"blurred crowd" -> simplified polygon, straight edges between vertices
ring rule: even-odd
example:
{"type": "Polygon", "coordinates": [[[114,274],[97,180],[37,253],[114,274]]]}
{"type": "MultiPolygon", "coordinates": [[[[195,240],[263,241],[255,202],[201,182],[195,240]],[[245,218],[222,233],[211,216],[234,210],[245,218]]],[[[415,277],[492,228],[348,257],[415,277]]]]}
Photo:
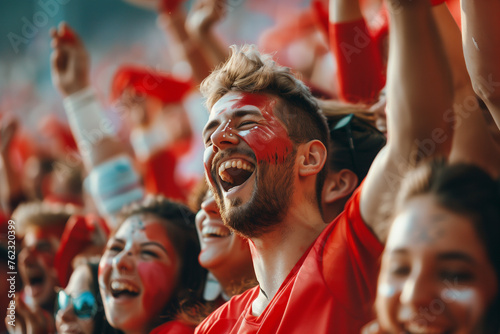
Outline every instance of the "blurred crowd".
{"type": "Polygon", "coordinates": [[[188,78],[137,63],[119,63],[105,100],[90,75],[92,54],[72,22],[61,22],[46,38],[51,47],[50,72],[54,88],[60,95],[66,118],[51,114],[40,118],[35,135],[14,110],[0,111],[0,311],[6,314],[0,333],[32,334],[53,333],[366,333],[500,333],[500,61],[500,2],[493,0],[311,0],[304,9],[287,11],[259,36],[257,45],[236,45],[220,37],[216,29],[230,14],[228,0],[196,0],[188,4],[181,0],[126,0],[134,5],[157,12],[157,26],[168,38],[176,62],[189,64],[188,78]]]}

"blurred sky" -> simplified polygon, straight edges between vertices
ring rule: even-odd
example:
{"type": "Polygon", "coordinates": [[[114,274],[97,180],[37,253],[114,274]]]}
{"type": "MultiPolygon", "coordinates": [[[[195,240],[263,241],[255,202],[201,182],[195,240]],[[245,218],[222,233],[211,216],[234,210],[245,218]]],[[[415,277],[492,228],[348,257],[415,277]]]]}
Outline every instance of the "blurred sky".
{"type": "MultiPolygon", "coordinates": [[[[97,88],[102,98],[107,95],[111,77],[117,66],[123,63],[140,63],[159,69],[183,73],[183,64],[173,63],[168,47],[169,43],[168,38],[156,25],[156,12],[137,7],[121,0],[0,0],[0,113],[10,112],[16,114],[27,127],[34,127],[40,117],[48,113],[55,113],[63,117],[61,98],[50,82],[50,69],[49,65],[50,47],[49,29],[64,20],[70,24],[82,37],[91,55],[92,63],[91,77],[93,85],[97,88]]],[[[228,15],[222,24],[218,26],[217,31],[228,44],[256,43],[260,33],[274,24],[274,16],[288,8],[299,8],[308,5],[309,0],[227,0],[228,8],[228,15]]],[[[183,3],[188,10],[193,1],[183,3]]]]}

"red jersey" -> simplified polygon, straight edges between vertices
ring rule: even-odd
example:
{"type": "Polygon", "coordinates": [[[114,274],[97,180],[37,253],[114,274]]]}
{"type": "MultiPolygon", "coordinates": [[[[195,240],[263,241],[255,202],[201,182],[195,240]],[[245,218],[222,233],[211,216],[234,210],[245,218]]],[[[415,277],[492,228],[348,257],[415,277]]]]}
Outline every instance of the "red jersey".
{"type": "Polygon", "coordinates": [[[358,189],[346,205],[345,211],[329,224],[295,266],[269,304],[260,316],[252,316],[252,303],[259,294],[259,286],[251,289],[240,295],[236,296],[213,313],[198,326],[195,333],[199,334],[206,333],[312,333],[316,334],[325,333],[360,333],[361,327],[374,318],[372,306],[375,297],[380,257],[384,247],[362,220],[359,207],[360,189],[358,189]]]}

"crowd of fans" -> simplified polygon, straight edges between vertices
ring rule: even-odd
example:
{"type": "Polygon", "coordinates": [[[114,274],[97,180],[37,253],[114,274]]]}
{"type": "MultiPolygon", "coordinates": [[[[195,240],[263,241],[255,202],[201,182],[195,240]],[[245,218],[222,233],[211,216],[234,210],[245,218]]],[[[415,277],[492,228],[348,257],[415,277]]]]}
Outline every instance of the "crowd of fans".
{"type": "Polygon", "coordinates": [[[47,39],[53,49],[50,64],[53,86],[62,96],[67,122],[48,117],[43,126],[54,142],[50,150],[42,150],[24,134],[22,121],[13,114],[0,114],[0,242],[1,312],[7,312],[0,333],[180,333],[500,333],[500,68],[499,1],[389,0],[315,0],[299,14],[279,23],[261,37],[261,45],[226,46],[214,29],[228,14],[224,0],[197,0],[188,10],[182,1],[134,1],[139,6],[158,6],[158,26],[168,34],[179,57],[191,64],[190,80],[137,64],[122,64],[113,77],[108,103],[120,114],[127,137],[110,116],[90,79],[90,54],[70,21],[52,29],[47,39]],[[209,118],[199,134],[186,100],[201,92],[209,118]],[[15,294],[9,294],[8,272],[18,271],[15,294]],[[334,60],[336,71],[323,70],[325,56],[334,60]]]}

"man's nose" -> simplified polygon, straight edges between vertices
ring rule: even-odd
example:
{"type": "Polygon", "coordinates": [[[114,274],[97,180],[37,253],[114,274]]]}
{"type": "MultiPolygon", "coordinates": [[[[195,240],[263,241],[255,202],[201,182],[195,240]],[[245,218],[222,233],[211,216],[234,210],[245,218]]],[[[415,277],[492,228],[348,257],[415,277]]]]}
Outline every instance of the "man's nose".
{"type": "Polygon", "coordinates": [[[211,136],[211,140],[215,149],[216,148],[222,150],[230,146],[235,145],[239,143],[239,138],[235,134],[231,125],[230,121],[220,125],[214,132],[211,136]]]}

